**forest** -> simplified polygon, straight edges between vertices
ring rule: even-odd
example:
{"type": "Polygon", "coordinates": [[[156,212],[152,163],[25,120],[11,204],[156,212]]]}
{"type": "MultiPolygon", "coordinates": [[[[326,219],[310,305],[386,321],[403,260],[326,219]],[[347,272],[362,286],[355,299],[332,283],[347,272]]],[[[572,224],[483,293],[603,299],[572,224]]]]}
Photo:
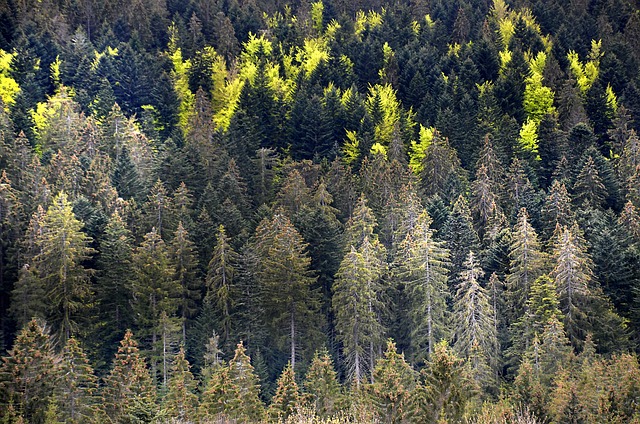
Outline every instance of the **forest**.
{"type": "Polygon", "coordinates": [[[633,0],[294,0],[0,0],[0,422],[8,424],[109,423],[522,423],[640,423],[640,8],[633,0]]]}

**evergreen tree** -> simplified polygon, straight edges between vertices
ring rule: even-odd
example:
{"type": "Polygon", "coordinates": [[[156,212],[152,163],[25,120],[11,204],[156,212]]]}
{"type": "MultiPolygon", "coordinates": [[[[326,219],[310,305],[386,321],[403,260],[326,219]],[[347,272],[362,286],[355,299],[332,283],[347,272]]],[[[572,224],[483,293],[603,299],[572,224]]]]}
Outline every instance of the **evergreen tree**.
{"type": "Polygon", "coordinates": [[[228,344],[230,340],[230,336],[233,326],[232,320],[234,309],[234,304],[238,301],[237,296],[236,276],[238,265],[239,256],[229,244],[230,240],[226,234],[224,226],[220,225],[217,232],[216,243],[211,259],[208,266],[208,271],[206,280],[207,290],[205,301],[216,306],[220,319],[221,326],[223,331],[223,343],[228,344]]]}
{"type": "Polygon", "coordinates": [[[509,255],[510,262],[509,273],[506,280],[507,286],[507,294],[509,297],[511,309],[511,320],[516,319],[525,312],[525,303],[532,283],[543,273],[545,264],[545,257],[541,249],[535,230],[529,222],[527,210],[523,207],[519,212],[516,225],[513,232],[509,255]]]}
{"type": "Polygon", "coordinates": [[[190,370],[190,365],[185,356],[184,349],[181,347],[177,355],[175,356],[168,385],[168,391],[163,400],[163,409],[165,416],[169,419],[173,419],[183,421],[188,421],[194,419],[196,414],[198,403],[198,398],[195,392],[196,386],[196,382],[190,370]]]}
{"type": "Polygon", "coordinates": [[[447,246],[450,250],[451,254],[451,274],[457,277],[463,269],[463,263],[467,258],[470,251],[476,249],[480,243],[476,232],[473,226],[471,214],[467,201],[461,194],[453,206],[453,209],[442,229],[443,239],[447,242],[447,246]]]}
{"type": "Polygon", "coordinates": [[[470,252],[464,264],[465,269],[461,272],[453,307],[454,332],[453,341],[453,346],[460,355],[468,360],[472,369],[473,376],[479,385],[488,384],[492,374],[490,367],[491,360],[497,353],[495,349],[497,345],[497,336],[493,322],[493,312],[485,288],[480,285],[480,280],[483,276],[484,272],[476,261],[474,253],[470,252]]]}
{"type": "Polygon", "coordinates": [[[54,398],[58,411],[57,418],[66,423],[81,423],[90,422],[98,417],[99,407],[97,396],[98,383],[92,368],[85,354],[78,341],[72,337],[67,342],[63,350],[59,366],[59,379],[54,390],[54,398]]]}
{"type": "Polygon", "coordinates": [[[133,327],[135,319],[132,302],[134,273],[132,262],[133,244],[131,233],[127,228],[117,210],[110,218],[105,228],[104,236],[100,242],[100,254],[97,261],[96,290],[96,298],[98,305],[99,320],[105,324],[96,331],[97,341],[105,352],[101,355],[105,359],[114,355],[117,343],[126,329],[133,327]]]}
{"type": "Polygon", "coordinates": [[[131,332],[127,331],[120,343],[111,371],[104,381],[103,402],[108,418],[113,421],[125,423],[148,422],[154,417],[156,408],[155,401],[156,394],[152,379],[131,332]]]}
{"type": "Polygon", "coordinates": [[[47,328],[34,319],[26,324],[19,333],[11,350],[8,351],[8,356],[2,358],[2,364],[0,368],[0,389],[2,404],[7,408],[14,407],[16,411],[25,421],[36,423],[43,423],[45,410],[43,406],[48,404],[54,389],[58,384],[57,361],[51,345],[50,337],[47,328]]]}
{"type": "Polygon", "coordinates": [[[318,295],[312,286],[316,280],[310,268],[311,261],[306,251],[306,245],[282,210],[278,210],[271,219],[265,218],[257,228],[254,248],[258,257],[258,265],[257,276],[265,291],[263,301],[269,317],[271,335],[276,340],[285,340],[289,342],[291,367],[295,366],[297,356],[305,353],[305,348],[314,343],[316,336],[314,332],[319,329],[317,312],[319,308],[318,295]]]}
{"type": "Polygon", "coordinates": [[[463,191],[466,184],[466,177],[455,149],[450,146],[448,139],[435,132],[432,140],[426,150],[422,165],[422,170],[420,174],[420,186],[426,196],[431,196],[437,193],[446,200],[452,201],[463,191]]]}
{"type": "Polygon", "coordinates": [[[362,247],[358,250],[352,247],[350,252],[346,254],[336,275],[336,279],[333,286],[333,308],[338,341],[342,343],[345,366],[348,377],[358,388],[364,379],[368,369],[372,372],[370,365],[373,360],[371,356],[373,352],[372,346],[378,343],[383,334],[383,328],[376,313],[380,308],[380,284],[381,268],[380,263],[376,259],[371,244],[366,237],[362,247]]]}
{"type": "Polygon", "coordinates": [[[55,197],[44,218],[41,237],[35,240],[40,251],[39,255],[34,258],[37,275],[42,280],[48,299],[47,317],[53,324],[57,338],[62,345],[75,333],[80,330],[79,321],[85,318],[84,312],[88,309],[93,294],[90,285],[90,271],[84,268],[82,262],[89,258],[94,251],[89,246],[91,239],[81,231],[82,223],[75,218],[70,204],[65,193],[62,192],[55,197]]]}
{"type": "Polygon", "coordinates": [[[372,383],[367,386],[367,391],[379,418],[382,422],[391,423],[400,423],[405,421],[410,411],[410,403],[411,395],[416,383],[413,370],[405,360],[403,354],[397,353],[395,343],[389,339],[384,356],[377,361],[373,372],[372,383]]]}
{"type": "Polygon", "coordinates": [[[293,367],[289,362],[282,372],[277,382],[277,388],[268,412],[270,417],[271,417],[275,420],[285,420],[290,416],[296,412],[297,408],[301,406],[301,401],[298,386],[296,382],[293,367]]]}
{"type": "Polygon", "coordinates": [[[317,416],[323,419],[333,416],[344,407],[344,400],[342,392],[332,360],[327,351],[317,351],[306,374],[303,385],[305,394],[306,403],[310,404],[317,416]]]}
{"type": "Polygon", "coordinates": [[[541,210],[541,215],[547,237],[550,239],[557,226],[568,226],[573,224],[574,220],[574,213],[571,204],[571,199],[566,188],[565,184],[559,182],[555,179],[552,184],[547,197],[541,210]]]}
{"type": "Polygon", "coordinates": [[[430,356],[437,341],[446,337],[446,318],[447,314],[449,250],[444,247],[444,243],[434,239],[434,231],[430,227],[432,220],[424,209],[417,219],[415,225],[407,234],[400,247],[399,260],[399,270],[402,280],[406,283],[411,305],[411,344],[412,352],[415,358],[422,359],[424,353],[430,356]]]}
{"type": "Polygon", "coordinates": [[[169,247],[170,260],[175,270],[174,281],[180,285],[181,292],[178,310],[178,314],[182,322],[182,338],[184,344],[186,341],[187,320],[195,317],[201,294],[202,282],[197,274],[197,252],[194,243],[190,240],[188,232],[184,227],[182,221],[179,221],[174,237],[169,247]]]}
{"type": "Polygon", "coordinates": [[[484,233],[488,228],[490,223],[498,215],[502,213],[499,208],[499,199],[492,182],[488,169],[482,164],[476,172],[476,180],[471,184],[472,196],[471,206],[472,216],[474,217],[475,227],[481,239],[484,239],[484,233]]]}

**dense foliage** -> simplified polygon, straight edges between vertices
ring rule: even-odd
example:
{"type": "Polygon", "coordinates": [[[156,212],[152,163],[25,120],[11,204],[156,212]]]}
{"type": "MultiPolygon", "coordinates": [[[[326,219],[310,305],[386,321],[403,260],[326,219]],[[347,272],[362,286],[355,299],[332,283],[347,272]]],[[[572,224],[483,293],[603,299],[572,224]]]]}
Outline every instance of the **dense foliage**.
{"type": "Polygon", "coordinates": [[[640,365],[636,356],[640,337],[640,12],[632,1],[461,0],[359,1],[182,1],[0,1],[0,420],[7,423],[262,422],[640,422],[640,365]]]}

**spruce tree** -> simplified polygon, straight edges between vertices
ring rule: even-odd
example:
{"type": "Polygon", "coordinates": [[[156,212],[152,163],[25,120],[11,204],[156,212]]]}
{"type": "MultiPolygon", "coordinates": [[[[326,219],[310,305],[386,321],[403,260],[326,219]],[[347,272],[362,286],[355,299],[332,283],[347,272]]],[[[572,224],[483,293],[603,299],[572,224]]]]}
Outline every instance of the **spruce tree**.
{"type": "Polygon", "coordinates": [[[317,416],[323,419],[333,416],[341,410],[344,406],[344,398],[342,392],[332,360],[327,351],[317,351],[307,372],[303,384],[305,400],[315,412],[317,416]]]}
{"type": "Polygon", "coordinates": [[[271,219],[265,218],[257,228],[254,247],[258,261],[257,276],[264,290],[263,304],[267,311],[271,334],[274,340],[288,340],[291,366],[295,367],[296,357],[305,353],[305,348],[314,343],[317,338],[315,332],[319,329],[318,322],[319,296],[312,286],[316,280],[310,268],[311,261],[306,250],[307,246],[282,210],[278,210],[271,219]]]}
{"type": "Polygon", "coordinates": [[[444,247],[444,243],[434,239],[434,231],[430,227],[432,221],[427,212],[423,210],[401,244],[398,256],[399,275],[406,285],[411,307],[410,313],[411,325],[411,341],[412,355],[417,359],[422,359],[425,354],[430,355],[437,341],[447,336],[447,314],[449,250],[444,247]]]}
{"type": "Polygon", "coordinates": [[[78,424],[92,421],[98,418],[100,409],[98,398],[98,383],[91,366],[85,354],[78,341],[72,337],[67,342],[62,352],[59,368],[59,379],[54,390],[54,397],[58,412],[57,418],[66,423],[78,424]]]}
{"type": "Polygon", "coordinates": [[[144,359],[140,355],[137,342],[133,338],[133,334],[128,330],[120,343],[111,371],[104,381],[103,398],[103,403],[107,415],[111,421],[125,423],[148,422],[154,417],[156,408],[155,402],[156,394],[152,379],[144,359]]]}
{"type": "Polygon", "coordinates": [[[492,374],[490,367],[491,359],[496,355],[497,337],[493,320],[493,312],[485,288],[480,285],[480,280],[485,273],[479,266],[473,252],[470,252],[464,264],[464,269],[461,273],[453,306],[453,314],[454,326],[453,345],[457,352],[470,363],[474,378],[479,385],[489,384],[492,374]]]}
{"type": "Polygon", "coordinates": [[[296,384],[293,366],[289,363],[284,369],[278,379],[276,391],[268,411],[270,417],[275,420],[285,420],[290,416],[295,413],[297,409],[301,406],[301,399],[297,383],[296,384]]]}
{"type": "Polygon", "coordinates": [[[2,358],[2,364],[0,368],[0,390],[3,408],[13,405],[20,416],[28,422],[43,423],[45,410],[44,406],[49,403],[54,389],[58,384],[57,360],[53,350],[48,330],[45,326],[32,318],[21,330],[7,356],[2,358]]]}
{"type": "Polygon", "coordinates": [[[405,360],[404,355],[397,352],[395,344],[392,340],[388,340],[384,356],[377,361],[373,372],[372,381],[366,388],[378,417],[382,422],[391,423],[400,423],[405,421],[409,415],[411,395],[416,383],[413,370],[405,360]]]}
{"type": "Polygon", "coordinates": [[[451,258],[451,275],[457,278],[463,268],[463,263],[467,258],[470,251],[477,249],[479,242],[478,236],[473,226],[471,214],[467,201],[461,194],[453,205],[453,209],[442,229],[442,237],[447,242],[447,246],[450,250],[451,258]]]}
{"type": "Polygon", "coordinates": [[[573,189],[574,195],[574,202],[578,205],[584,208],[592,207],[597,208],[601,207],[604,203],[608,196],[607,191],[598,172],[597,168],[592,157],[588,156],[576,179],[573,189]]]}
{"type": "Polygon", "coordinates": [[[40,252],[34,259],[37,275],[42,281],[48,301],[48,306],[46,312],[47,319],[52,323],[56,337],[62,346],[73,334],[80,330],[79,322],[85,318],[85,313],[91,303],[93,295],[90,283],[90,271],[84,268],[82,262],[88,259],[94,251],[89,246],[91,239],[81,231],[83,224],[74,217],[71,204],[65,193],[61,192],[54,199],[45,216],[41,236],[35,240],[40,252]]]}
{"type": "Polygon", "coordinates": [[[196,386],[196,382],[190,370],[190,365],[185,356],[184,349],[181,347],[172,364],[171,375],[167,387],[168,391],[163,400],[162,408],[167,418],[183,421],[189,421],[195,418],[198,404],[198,398],[195,392],[196,386]]]}
{"type": "Polygon", "coordinates": [[[207,292],[206,290],[205,302],[215,306],[220,318],[220,324],[222,328],[223,343],[229,344],[230,339],[230,335],[234,326],[233,320],[234,308],[236,302],[238,302],[238,289],[236,280],[239,256],[230,245],[230,241],[226,233],[224,226],[219,225],[216,237],[216,242],[213,253],[208,265],[208,270],[206,280],[207,292]]]}
{"type": "Polygon", "coordinates": [[[513,230],[511,244],[509,251],[509,256],[510,262],[509,269],[509,273],[506,280],[507,295],[509,298],[511,310],[511,319],[515,320],[525,312],[525,303],[532,283],[543,273],[545,264],[545,257],[543,253],[534,228],[530,225],[527,210],[523,207],[518,214],[517,222],[513,230]]]}

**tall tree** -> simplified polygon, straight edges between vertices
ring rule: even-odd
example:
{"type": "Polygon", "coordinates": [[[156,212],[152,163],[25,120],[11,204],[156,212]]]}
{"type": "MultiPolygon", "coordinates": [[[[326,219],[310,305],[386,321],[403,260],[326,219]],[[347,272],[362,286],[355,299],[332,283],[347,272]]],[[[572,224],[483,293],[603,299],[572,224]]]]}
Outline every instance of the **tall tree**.
{"type": "Polygon", "coordinates": [[[412,355],[417,359],[423,359],[424,353],[431,355],[436,341],[446,337],[447,314],[449,250],[444,247],[444,242],[434,240],[434,230],[430,228],[432,220],[424,209],[412,229],[408,232],[400,247],[400,252],[397,258],[400,276],[406,284],[411,304],[411,341],[412,355]]]}
{"type": "Polygon", "coordinates": [[[451,252],[451,274],[457,278],[463,268],[463,263],[467,258],[470,251],[478,248],[479,242],[479,238],[473,226],[471,214],[466,198],[460,195],[453,206],[453,209],[446,222],[442,230],[442,236],[451,252]]]}
{"type": "Polygon", "coordinates": [[[328,418],[333,416],[343,408],[344,404],[344,398],[332,360],[327,351],[317,351],[306,374],[303,385],[305,394],[304,395],[306,401],[313,409],[319,418],[328,418]]]}
{"type": "Polygon", "coordinates": [[[518,215],[517,222],[514,228],[509,253],[510,264],[509,269],[509,273],[506,280],[507,286],[507,295],[510,301],[512,319],[516,319],[525,312],[525,304],[532,283],[543,273],[545,264],[545,257],[543,253],[534,228],[530,225],[528,214],[526,209],[522,208],[518,215]]]}
{"type": "Polygon", "coordinates": [[[460,355],[468,360],[471,366],[474,378],[479,385],[489,385],[492,374],[490,366],[491,360],[497,353],[495,349],[497,345],[495,329],[493,322],[493,312],[485,288],[480,285],[480,280],[485,273],[479,266],[473,252],[470,252],[464,264],[464,270],[461,272],[453,307],[454,332],[453,345],[460,355]]]}
{"type": "Polygon", "coordinates": [[[317,337],[315,333],[321,327],[316,323],[320,322],[318,315],[319,299],[317,292],[312,287],[316,280],[310,268],[311,260],[306,251],[307,245],[280,208],[271,219],[265,218],[256,229],[255,244],[254,248],[258,259],[257,276],[265,291],[263,301],[271,323],[271,334],[275,340],[287,340],[289,344],[291,366],[295,368],[296,356],[305,353],[305,347],[312,345],[317,337]]]}
{"type": "Polygon", "coordinates": [[[365,377],[367,370],[374,371],[370,368],[372,351],[371,346],[379,342],[383,335],[383,328],[376,313],[380,306],[380,288],[381,267],[375,256],[371,244],[366,237],[359,251],[352,246],[350,252],[346,254],[339,268],[333,287],[333,308],[338,341],[342,342],[345,365],[348,377],[358,388],[365,377]]]}
{"type": "Polygon", "coordinates": [[[219,315],[222,328],[223,343],[229,344],[231,331],[234,325],[233,320],[234,304],[239,301],[237,292],[238,290],[236,279],[237,275],[239,256],[230,245],[230,241],[226,233],[224,226],[220,225],[217,232],[216,239],[216,244],[210,262],[209,260],[208,269],[206,280],[207,290],[205,298],[205,302],[215,305],[219,315]]]}
{"type": "Polygon", "coordinates": [[[35,241],[40,251],[39,255],[34,258],[38,278],[42,279],[49,302],[47,310],[47,319],[52,322],[58,341],[63,345],[70,338],[72,334],[80,330],[79,321],[85,318],[85,312],[89,306],[93,296],[89,278],[91,271],[85,268],[82,263],[89,258],[94,251],[89,245],[92,240],[81,231],[83,224],[74,217],[72,206],[65,193],[61,192],[55,197],[44,218],[42,236],[35,241]]]}
{"type": "Polygon", "coordinates": [[[301,399],[298,386],[296,382],[293,368],[290,362],[284,369],[278,379],[276,392],[273,398],[268,412],[271,417],[276,420],[285,420],[294,413],[301,404],[301,399]]]}
{"type": "Polygon", "coordinates": [[[185,421],[191,420],[195,418],[198,404],[198,398],[195,393],[196,387],[196,381],[193,375],[190,371],[190,365],[185,356],[184,349],[181,347],[177,355],[175,356],[168,385],[168,391],[163,400],[163,408],[167,418],[185,421]]]}

